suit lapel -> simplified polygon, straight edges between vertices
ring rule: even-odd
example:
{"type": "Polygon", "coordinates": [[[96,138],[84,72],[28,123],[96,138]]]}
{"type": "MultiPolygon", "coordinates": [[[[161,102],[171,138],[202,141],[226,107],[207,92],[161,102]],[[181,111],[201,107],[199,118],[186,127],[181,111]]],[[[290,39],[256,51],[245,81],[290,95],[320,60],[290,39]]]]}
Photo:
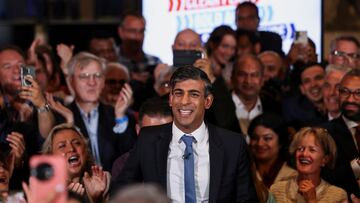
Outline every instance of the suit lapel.
{"type": "Polygon", "coordinates": [[[345,156],[355,158],[359,156],[359,153],[356,147],[355,142],[352,135],[343,118],[341,117],[340,117],[335,121],[337,122],[341,125],[343,126],[338,129],[343,129],[339,136],[342,136],[344,141],[343,146],[346,146],[346,150],[343,150],[345,151],[343,152],[348,154],[345,156]]]}
{"type": "Polygon", "coordinates": [[[172,123],[166,125],[165,126],[158,137],[158,139],[156,143],[156,160],[158,171],[158,175],[160,183],[163,187],[163,188],[167,188],[167,162],[169,147],[172,136],[172,123]]]}
{"type": "Polygon", "coordinates": [[[75,102],[76,101],[72,102],[69,106],[69,109],[73,112],[74,120],[75,125],[80,128],[81,131],[86,138],[90,137],[89,136],[85,125],[81,116],[80,110],[79,109],[75,102]]]}
{"type": "Polygon", "coordinates": [[[219,137],[220,136],[217,132],[214,126],[210,125],[208,125],[209,137],[209,142],[210,170],[210,179],[209,202],[216,202],[220,186],[222,174],[223,160],[224,156],[224,152],[222,147],[222,143],[219,137]]]}

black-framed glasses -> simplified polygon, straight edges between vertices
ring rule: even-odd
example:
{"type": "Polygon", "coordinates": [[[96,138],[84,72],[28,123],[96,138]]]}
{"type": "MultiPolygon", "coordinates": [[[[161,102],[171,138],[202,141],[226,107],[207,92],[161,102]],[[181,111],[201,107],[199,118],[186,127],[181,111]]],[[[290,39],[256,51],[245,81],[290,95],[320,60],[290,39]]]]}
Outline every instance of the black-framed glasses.
{"type": "Polygon", "coordinates": [[[360,100],[360,89],[357,89],[353,91],[347,88],[343,87],[342,87],[340,88],[339,89],[339,93],[340,97],[347,98],[349,98],[351,94],[352,95],[353,95],[354,98],[358,100],[360,100]]]}
{"type": "Polygon", "coordinates": [[[340,51],[336,50],[332,52],[333,55],[338,57],[345,58],[350,58],[354,60],[356,60],[360,59],[360,54],[358,53],[347,53],[340,51]]]}

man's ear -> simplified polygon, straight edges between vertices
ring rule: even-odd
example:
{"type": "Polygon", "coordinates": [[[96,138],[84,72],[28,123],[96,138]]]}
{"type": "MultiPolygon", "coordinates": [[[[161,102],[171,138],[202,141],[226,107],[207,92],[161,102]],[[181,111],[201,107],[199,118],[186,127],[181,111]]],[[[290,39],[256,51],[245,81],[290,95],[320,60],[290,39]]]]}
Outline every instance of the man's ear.
{"type": "Polygon", "coordinates": [[[205,109],[209,109],[211,106],[214,98],[212,94],[209,94],[209,95],[205,97],[205,109]]]}

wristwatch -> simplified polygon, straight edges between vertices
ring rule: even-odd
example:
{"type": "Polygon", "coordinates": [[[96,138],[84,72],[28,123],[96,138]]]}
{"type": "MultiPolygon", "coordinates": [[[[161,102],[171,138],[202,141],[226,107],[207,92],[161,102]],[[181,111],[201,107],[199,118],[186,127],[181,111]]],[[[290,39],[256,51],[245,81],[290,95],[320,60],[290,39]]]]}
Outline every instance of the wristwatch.
{"type": "Polygon", "coordinates": [[[37,108],[38,113],[49,112],[50,110],[50,106],[47,102],[44,106],[37,108]]]}

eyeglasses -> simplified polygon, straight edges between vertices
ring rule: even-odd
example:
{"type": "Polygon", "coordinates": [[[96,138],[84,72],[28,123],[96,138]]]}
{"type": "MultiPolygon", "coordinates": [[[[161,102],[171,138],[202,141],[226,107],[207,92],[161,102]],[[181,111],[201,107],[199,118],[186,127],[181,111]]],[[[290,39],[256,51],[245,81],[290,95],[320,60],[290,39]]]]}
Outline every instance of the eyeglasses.
{"type": "Polygon", "coordinates": [[[124,85],[126,82],[126,80],[121,79],[123,80],[109,79],[105,81],[107,85],[124,85]]]}
{"type": "Polygon", "coordinates": [[[103,78],[103,74],[100,72],[96,72],[98,73],[89,74],[91,73],[82,73],[78,75],[78,79],[82,81],[89,81],[91,78],[97,81],[98,81],[103,78]]]}
{"type": "Polygon", "coordinates": [[[354,60],[356,60],[360,58],[360,54],[358,53],[347,53],[340,51],[336,50],[332,52],[333,55],[337,57],[340,57],[344,59],[345,58],[350,58],[354,60]]]}
{"type": "Polygon", "coordinates": [[[349,89],[343,87],[339,89],[339,93],[340,97],[347,98],[351,97],[350,96],[350,95],[354,95],[353,96],[355,99],[360,100],[360,89],[357,89],[353,91],[349,89]]]}

